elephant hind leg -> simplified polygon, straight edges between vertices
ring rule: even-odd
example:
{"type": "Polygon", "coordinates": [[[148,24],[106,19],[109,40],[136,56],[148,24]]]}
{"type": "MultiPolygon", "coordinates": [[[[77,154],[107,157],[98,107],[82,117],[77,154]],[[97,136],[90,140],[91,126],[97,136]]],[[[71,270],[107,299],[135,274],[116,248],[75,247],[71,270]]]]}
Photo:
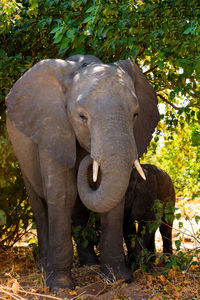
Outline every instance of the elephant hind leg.
{"type": "Polygon", "coordinates": [[[160,227],[160,231],[163,241],[163,253],[168,253],[172,254],[172,223],[166,223],[166,222],[163,217],[162,222],[162,223],[160,227]]]}
{"type": "Polygon", "coordinates": [[[153,231],[150,235],[149,240],[149,244],[147,248],[148,252],[151,254],[150,261],[153,261],[151,262],[155,261],[156,257],[156,253],[155,240],[155,233],[157,232],[153,231]]]}
{"type": "Polygon", "coordinates": [[[29,197],[34,214],[36,224],[38,240],[39,252],[39,259],[38,266],[40,269],[42,266],[45,270],[46,266],[47,255],[48,239],[48,227],[47,210],[47,206],[44,200],[37,195],[26,176],[24,175],[23,177],[27,193],[29,197]]]}
{"type": "Polygon", "coordinates": [[[38,145],[36,144],[29,138],[17,129],[9,119],[7,119],[7,130],[20,166],[23,176],[25,187],[31,203],[33,210],[37,228],[40,260],[44,266],[47,254],[48,237],[47,233],[48,233],[47,225],[48,227],[47,218],[47,209],[46,205],[44,201],[44,197],[42,181],[40,166],[38,150],[38,145]]]}

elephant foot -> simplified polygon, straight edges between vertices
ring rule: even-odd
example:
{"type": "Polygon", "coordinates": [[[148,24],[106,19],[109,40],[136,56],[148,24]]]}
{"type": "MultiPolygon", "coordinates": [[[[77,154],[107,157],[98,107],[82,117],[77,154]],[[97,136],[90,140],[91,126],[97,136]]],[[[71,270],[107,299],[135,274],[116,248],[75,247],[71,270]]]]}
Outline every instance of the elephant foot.
{"type": "Polygon", "coordinates": [[[83,266],[85,266],[99,265],[99,260],[94,250],[93,246],[84,248],[80,245],[81,246],[77,246],[77,250],[79,258],[81,268],[83,266]]]}
{"type": "Polygon", "coordinates": [[[74,286],[71,275],[71,271],[67,270],[59,270],[48,272],[46,274],[46,285],[53,291],[57,291],[60,289],[74,289],[74,286]]]}
{"type": "Polygon", "coordinates": [[[101,268],[102,278],[106,277],[110,282],[115,282],[119,280],[121,280],[126,283],[131,283],[132,281],[132,274],[128,269],[126,266],[125,261],[116,261],[112,263],[105,263],[101,264],[101,268]]]}

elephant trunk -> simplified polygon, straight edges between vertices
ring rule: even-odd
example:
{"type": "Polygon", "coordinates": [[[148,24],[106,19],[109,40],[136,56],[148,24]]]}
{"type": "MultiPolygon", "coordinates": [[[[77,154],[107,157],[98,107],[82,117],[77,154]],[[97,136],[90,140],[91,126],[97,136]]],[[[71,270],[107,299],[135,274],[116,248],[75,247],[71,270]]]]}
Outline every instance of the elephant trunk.
{"type": "Polygon", "coordinates": [[[127,189],[134,160],[137,158],[137,151],[132,132],[128,127],[118,121],[116,126],[109,118],[109,125],[106,125],[103,131],[105,135],[100,137],[97,130],[95,136],[92,140],[91,155],[93,158],[89,155],[84,158],[80,164],[78,172],[78,191],[82,201],[90,210],[102,213],[109,211],[117,205],[123,198],[127,189]],[[91,184],[92,176],[89,175],[89,171],[93,163],[93,159],[98,162],[100,167],[101,182],[96,190],[91,188],[91,184]],[[110,124],[110,130],[108,129],[110,124]]]}

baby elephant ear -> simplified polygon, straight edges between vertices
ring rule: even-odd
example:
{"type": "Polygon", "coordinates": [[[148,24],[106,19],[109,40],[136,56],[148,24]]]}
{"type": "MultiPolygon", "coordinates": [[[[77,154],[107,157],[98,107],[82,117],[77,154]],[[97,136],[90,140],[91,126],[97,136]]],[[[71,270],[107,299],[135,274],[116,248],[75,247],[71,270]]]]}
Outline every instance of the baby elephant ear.
{"type": "Polygon", "coordinates": [[[143,156],[142,155],[146,150],[146,149],[152,138],[152,135],[160,119],[160,117],[157,105],[158,103],[157,98],[155,92],[150,84],[138,67],[133,61],[129,60],[121,60],[115,63],[115,64],[119,66],[126,72],[127,72],[132,79],[134,84],[135,88],[136,95],[139,103],[139,114],[133,128],[135,138],[138,152],[139,156],[143,156]]]}
{"type": "Polygon", "coordinates": [[[66,83],[70,81],[70,77],[74,70],[76,63],[57,59],[50,59],[39,62],[23,75],[14,85],[10,91],[6,99],[7,111],[7,116],[12,122],[14,126],[40,146],[51,157],[61,164],[69,167],[70,168],[74,166],[76,158],[76,138],[72,127],[68,119],[66,108],[67,102],[67,96],[66,83]]]}

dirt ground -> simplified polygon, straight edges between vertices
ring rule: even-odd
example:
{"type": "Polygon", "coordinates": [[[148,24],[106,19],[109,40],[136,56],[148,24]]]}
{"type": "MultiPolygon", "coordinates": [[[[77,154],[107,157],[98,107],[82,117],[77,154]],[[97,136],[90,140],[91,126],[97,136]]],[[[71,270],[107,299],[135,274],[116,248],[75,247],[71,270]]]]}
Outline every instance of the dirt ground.
{"type": "MultiPolygon", "coordinates": [[[[53,299],[57,300],[66,299],[100,299],[104,300],[111,299],[135,299],[133,300],[152,299],[160,300],[169,299],[200,299],[200,273],[199,258],[197,258],[198,265],[190,267],[183,271],[173,268],[169,270],[168,274],[164,273],[164,265],[159,259],[162,248],[162,241],[158,232],[156,235],[156,246],[158,254],[158,258],[152,268],[149,272],[139,269],[133,273],[133,281],[130,285],[122,282],[111,283],[100,277],[100,271],[98,266],[79,268],[77,256],[75,256],[72,274],[76,286],[75,290],[64,290],[57,293],[52,293],[44,285],[44,275],[37,270],[33,256],[31,247],[29,247],[24,243],[19,244],[8,251],[0,250],[0,299],[12,299],[16,300],[33,299],[53,299]]],[[[173,234],[173,246],[175,254],[175,247],[174,243],[177,238],[176,236],[178,231],[182,239],[181,245],[183,252],[200,247],[199,240],[195,239],[196,234],[200,227],[194,220],[194,215],[200,215],[200,201],[185,200],[183,204],[180,200],[179,203],[179,210],[182,215],[181,221],[175,220],[173,234]],[[179,221],[183,222],[183,226],[179,226],[179,221]]]]}

